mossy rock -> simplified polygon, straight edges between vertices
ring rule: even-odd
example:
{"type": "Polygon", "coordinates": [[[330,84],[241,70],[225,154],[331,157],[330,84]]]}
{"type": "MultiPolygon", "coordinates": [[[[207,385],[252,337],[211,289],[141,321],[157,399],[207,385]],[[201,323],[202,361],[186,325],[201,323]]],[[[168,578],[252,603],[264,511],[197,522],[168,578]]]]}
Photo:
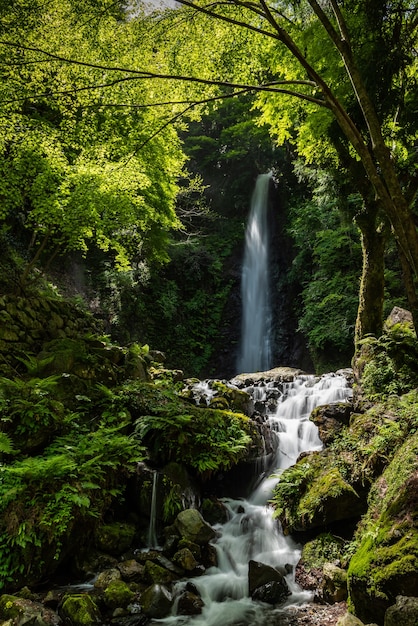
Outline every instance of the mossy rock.
{"type": "Polygon", "coordinates": [[[103,623],[100,611],[93,599],[87,594],[77,594],[64,597],[61,609],[61,613],[65,620],[72,626],[92,626],[103,623]]]}
{"type": "Polygon", "coordinates": [[[395,603],[397,596],[414,596],[418,587],[418,433],[415,433],[399,448],[392,461],[381,477],[376,481],[370,493],[368,513],[357,533],[358,547],[350,562],[348,574],[349,600],[356,614],[364,621],[376,621],[382,624],[386,609],[395,603]]]}
{"type": "Polygon", "coordinates": [[[134,599],[136,594],[130,589],[126,582],[119,580],[113,580],[106,588],[104,592],[104,601],[107,607],[111,609],[119,608],[126,608],[134,599]]]}
{"type": "Polygon", "coordinates": [[[333,467],[331,461],[332,457],[318,453],[312,453],[301,460],[295,465],[289,468],[282,474],[281,479],[275,489],[274,498],[276,506],[276,515],[282,523],[285,533],[291,533],[299,531],[306,531],[337,522],[342,522],[359,516],[365,509],[365,502],[341,474],[337,467],[333,467]]]}
{"type": "Polygon", "coordinates": [[[330,533],[321,533],[321,534],[304,544],[302,550],[300,563],[302,563],[305,569],[308,571],[314,568],[322,568],[326,563],[340,560],[344,549],[344,542],[340,537],[336,537],[330,533]]]}
{"type": "Polygon", "coordinates": [[[98,528],[95,535],[95,539],[97,547],[107,553],[114,555],[119,555],[126,551],[131,547],[136,531],[135,525],[124,523],[114,522],[114,523],[103,525],[98,528]]]}

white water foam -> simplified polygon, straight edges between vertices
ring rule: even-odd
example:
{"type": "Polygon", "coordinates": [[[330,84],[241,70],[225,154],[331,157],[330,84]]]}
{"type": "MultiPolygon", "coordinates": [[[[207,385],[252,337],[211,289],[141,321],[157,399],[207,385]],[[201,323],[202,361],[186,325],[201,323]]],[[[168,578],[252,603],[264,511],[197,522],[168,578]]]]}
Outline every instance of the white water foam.
{"type": "MultiPolygon", "coordinates": [[[[266,616],[274,611],[283,611],[287,606],[309,602],[311,594],[299,588],[294,579],[294,570],[299,559],[301,547],[291,538],[283,534],[277,521],[273,519],[272,510],[268,502],[279,479],[278,474],[284,469],[294,464],[302,451],[319,450],[322,446],[315,425],[309,421],[310,412],[317,406],[347,399],[352,393],[344,376],[326,375],[321,377],[299,376],[293,382],[284,384],[283,392],[275,411],[268,415],[268,420],[279,440],[279,444],[275,464],[277,474],[263,479],[248,499],[224,500],[230,516],[226,524],[215,526],[218,536],[214,544],[217,552],[218,564],[192,580],[204,602],[203,614],[195,616],[172,616],[151,623],[162,623],[179,626],[231,626],[236,625],[261,626],[266,624],[266,616]],[[286,578],[291,594],[286,602],[277,609],[251,599],[248,590],[248,564],[251,559],[275,567],[288,570],[286,578]]],[[[178,595],[184,588],[186,582],[177,584],[178,595]]]]}

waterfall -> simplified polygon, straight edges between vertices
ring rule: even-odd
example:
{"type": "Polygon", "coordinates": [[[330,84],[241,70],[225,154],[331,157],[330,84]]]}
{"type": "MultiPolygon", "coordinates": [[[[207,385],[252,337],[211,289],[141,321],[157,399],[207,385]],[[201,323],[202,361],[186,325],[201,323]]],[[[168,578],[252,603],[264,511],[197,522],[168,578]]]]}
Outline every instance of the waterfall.
{"type": "MultiPolygon", "coordinates": [[[[317,406],[347,399],[352,393],[345,377],[331,374],[319,378],[311,375],[297,376],[293,382],[285,383],[276,408],[266,415],[269,423],[278,440],[278,451],[272,467],[275,472],[274,476],[261,477],[259,484],[248,499],[225,499],[229,520],[224,524],[215,526],[218,535],[214,545],[217,552],[217,566],[207,570],[204,575],[192,579],[191,583],[196,587],[204,602],[202,615],[186,616],[173,615],[157,622],[179,626],[233,626],[237,624],[251,626],[264,626],[280,623],[280,618],[290,605],[305,603],[313,598],[311,593],[300,589],[295,580],[294,571],[300,556],[300,546],[291,538],[282,533],[279,525],[273,518],[268,502],[279,479],[278,472],[294,464],[302,451],[320,450],[322,446],[316,427],[309,419],[310,412],[317,406]],[[248,564],[251,559],[287,571],[286,580],[291,593],[289,600],[277,607],[268,607],[264,604],[252,600],[248,592],[248,564]]],[[[177,587],[179,595],[187,583],[181,581],[177,587]]],[[[257,387],[257,394],[261,396],[261,389],[257,387]]]]}
{"type": "Polygon", "coordinates": [[[156,517],[157,501],[158,479],[158,475],[157,471],[154,471],[153,474],[152,495],[151,499],[150,520],[148,532],[148,541],[147,543],[149,548],[154,548],[158,546],[158,542],[156,528],[156,517]]]}
{"type": "Polygon", "coordinates": [[[270,173],[258,176],[252,198],[245,239],[245,249],[241,280],[242,314],[241,347],[237,367],[238,372],[246,372],[267,371],[271,366],[270,360],[271,344],[271,312],[269,288],[269,238],[267,214],[268,206],[268,196],[271,177],[270,173]]]}

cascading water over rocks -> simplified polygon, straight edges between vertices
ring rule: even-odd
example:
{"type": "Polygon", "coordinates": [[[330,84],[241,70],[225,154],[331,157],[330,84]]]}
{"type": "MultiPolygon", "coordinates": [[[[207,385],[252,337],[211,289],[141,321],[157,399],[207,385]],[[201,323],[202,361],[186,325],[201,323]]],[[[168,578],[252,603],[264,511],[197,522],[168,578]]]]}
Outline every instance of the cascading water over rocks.
{"type": "MultiPolygon", "coordinates": [[[[264,468],[252,493],[245,499],[224,499],[229,518],[226,523],[215,526],[217,538],[214,542],[217,554],[217,565],[208,569],[204,574],[186,582],[178,583],[176,592],[180,596],[186,585],[193,584],[203,601],[202,614],[194,616],[173,615],[161,621],[165,624],[199,626],[232,626],[236,624],[259,626],[268,624],[270,619],[275,619],[291,605],[303,603],[311,599],[310,593],[300,589],[294,580],[294,569],[300,557],[300,546],[282,533],[278,524],[273,518],[273,512],[268,503],[281,471],[295,463],[301,452],[321,449],[322,445],[315,426],[309,419],[310,412],[317,406],[347,399],[351,396],[351,390],[345,377],[341,375],[327,375],[320,377],[302,375],[287,383],[279,383],[267,380],[246,386],[237,379],[230,382],[239,385],[260,402],[266,402],[268,407],[272,389],[276,391],[274,406],[266,409],[265,418],[278,439],[277,453],[268,468],[264,468]],[[256,594],[251,593],[249,581],[249,571],[258,565],[274,569],[283,576],[285,591],[280,602],[269,608],[265,595],[259,602],[256,594]]],[[[172,612],[176,614],[176,603],[172,612]]]]}

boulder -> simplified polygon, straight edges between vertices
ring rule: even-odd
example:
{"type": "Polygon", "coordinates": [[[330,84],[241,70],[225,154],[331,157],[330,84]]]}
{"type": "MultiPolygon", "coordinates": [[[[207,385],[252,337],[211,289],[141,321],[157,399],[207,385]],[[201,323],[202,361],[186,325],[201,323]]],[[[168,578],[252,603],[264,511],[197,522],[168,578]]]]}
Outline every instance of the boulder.
{"type": "Polygon", "coordinates": [[[144,566],[136,561],[135,559],[128,559],[125,561],[120,562],[117,566],[123,580],[128,582],[141,580],[143,576],[144,566]]]}
{"type": "Polygon", "coordinates": [[[112,581],[121,579],[121,573],[119,569],[115,568],[111,568],[103,571],[99,573],[94,583],[94,587],[97,589],[105,589],[112,581]]]}
{"type": "Polygon", "coordinates": [[[320,406],[313,410],[310,416],[310,420],[317,426],[319,432],[319,436],[324,445],[328,445],[334,440],[336,435],[341,431],[343,427],[349,425],[350,416],[354,410],[352,404],[344,402],[320,406]]]}
{"type": "Polygon", "coordinates": [[[204,605],[204,603],[200,596],[190,591],[186,590],[180,595],[178,600],[177,611],[177,615],[197,615],[201,613],[204,605]]]}
{"type": "Polygon", "coordinates": [[[28,599],[18,597],[11,595],[5,594],[0,597],[0,622],[10,624],[10,626],[32,626],[34,623],[37,626],[58,626],[63,623],[59,616],[52,610],[45,607],[41,604],[28,599]]]}
{"type": "Polygon", "coordinates": [[[323,573],[321,587],[321,596],[326,603],[332,604],[341,602],[347,599],[347,572],[333,563],[325,563],[322,571],[323,573]]]}
{"type": "Polygon", "coordinates": [[[107,607],[111,609],[115,609],[119,607],[125,608],[133,601],[135,597],[135,593],[131,591],[127,584],[121,580],[113,580],[106,588],[104,592],[104,601],[107,607]]]}
{"type": "Polygon", "coordinates": [[[178,531],[183,538],[200,545],[204,545],[214,538],[215,538],[216,534],[212,527],[205,521],[200,513],[195,509],[187,509],[179,513],[175,521],[175,525],[178,531]]]}
{"type": "Polygon", "coordinates": [[[190,549],[184,547],[174,554],[173,561],[178,565],[184,570],[188,572],[192,572],[197,568],[199,564],[190,549]]]}
{"type": "Polygon", "coordinates": [[[384,621],[384,626],[417,626],[418,622],[418,597],[397,596],[396,600],[396,604],[388,608],[385,614],[384,621]]]}
{"type": "Polygon", "coordinates": [[[163,584],[167,584],[173,582],[176,578],[175,574],[174,574],[167,569],[149,560],[145,562],[143,577],[146,582],[152,583],[163,584]]]}
{"type": "Polygon", "coordinates": [[[283,574],[273,567],[250,559],[248,574],[249,594],[254,600],[258,600],[272,604],[284,601],[290,594],[287,583],[283,574]]]}
{"type": "Polygon", "coordinates": [[[65,622],[70,624],[72,626],[92,626],[103,623],[103,621],[98,607],[89,594],[75,594],[64,597],[61,609],[61,614],[65,622]]]}
{"type": "Polygon", "coordinates": [[[384,329],[387,330],[398,324],[404,324],[408,326],[413,330],[413,322],[412,313],[409,311],[400,307],[395,306],[385,321],[384,325],[384,329]]]}
{"type": "MultiPolygon", "coordinates": [[[[415,596],[418,588],[418,531],[417,520],[418,498],[418,433],[413,433],[399,448],[381,477],[374,483],[369,496],[369,508],[356,537],[357,549],[350,561],[348,572],[348,585],[350,602],[357,616],[366,623],[372,621],[383,624],[387,610],[395,605],[398,596],[415,596]]],[[[397,609],[391,609],[395,615],[397,609]]]]}
{"type": "Polygon", "coordinates": [[[170,613],[172,606],[172,595],[165,586],[158,584],[153,584],[142,593],[140,600],[144,614],[148,617],[158,619],[166,617],[170,613]]]}

